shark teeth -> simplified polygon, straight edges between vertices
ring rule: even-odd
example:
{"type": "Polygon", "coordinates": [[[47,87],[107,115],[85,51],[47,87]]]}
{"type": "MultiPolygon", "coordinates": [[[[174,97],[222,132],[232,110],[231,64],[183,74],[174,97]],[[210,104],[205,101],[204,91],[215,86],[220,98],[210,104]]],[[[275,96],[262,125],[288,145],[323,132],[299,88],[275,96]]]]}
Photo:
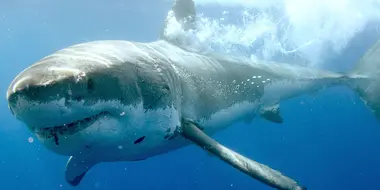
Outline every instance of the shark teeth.
{"type": "Polygon", "coordinates": [[[55,139],[57,145],[57,135],[71,135],[76,133],[86,128],[92,124],[99,118],[102,116],[104,116],[109,112],[101,112],[97,114],[89,117],[69,123],[58,126],[51,127],[45,128],[33,128],[32,130],[39,136],[46,138],[53,138],[55,139]]]}

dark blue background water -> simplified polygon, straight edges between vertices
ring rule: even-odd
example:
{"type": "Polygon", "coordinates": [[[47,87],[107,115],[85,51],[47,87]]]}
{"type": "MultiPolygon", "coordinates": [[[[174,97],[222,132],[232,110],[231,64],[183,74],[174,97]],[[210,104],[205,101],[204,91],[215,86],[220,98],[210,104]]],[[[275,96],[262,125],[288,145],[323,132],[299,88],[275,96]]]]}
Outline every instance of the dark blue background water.
{"type": "MultiPolygon", "coordinates": [[[[29,143],[28,138],[33,137],[22,123],[15,120],[8,110],[5,95],[6,90],[13,77],[30,64],[44,56],[67,46],[85,41],[107,39],[120,39],[138,41],[150,41],[156,39],[163,23],[163,19],[170,7],[170,2],[157,4],[147,0],[138,2],[107,1],[103,0],[92,3],[88,0],[83,1],[51,2],[34,0],[26,2],[18,1],[5,1],[0,8],[0,87],[4,98],[0,102],[0,148],[0,189],[8,190],[12,189],[47,190],[73,189],[64,181],[64,168],[68,158],[56,155],[48,151],[37,142],[29,143]]],[[[254,120],[251,125],[236,125],[218,134],[214,137],[232,149],[256,160],[269,165],[296,179],[311,189],[320,190],[376,190],[380,189],[380,148],[380,125],[354,92],[344,87],[335,87],[316,94],[312,96],[306,95],[284,102],[281,109],[285,121],[283,125],[274,124],[259,118],[254,120]]],[[[99,164],[88,173],[83,182],[77,189],[123,190],[128,189],[169,189],[173,190],[202,189],[228,189],[241,190],[269,188],[239,172],[194,145],[171,153],[139,162],[130,163],[126,162],[99,164]]],[[[373,26],[368,26],[362,33],[355,37],[342,54],[331,58],[326,67],[340,71],[351,68],[368,47],[379,38],[373,26]]]]}

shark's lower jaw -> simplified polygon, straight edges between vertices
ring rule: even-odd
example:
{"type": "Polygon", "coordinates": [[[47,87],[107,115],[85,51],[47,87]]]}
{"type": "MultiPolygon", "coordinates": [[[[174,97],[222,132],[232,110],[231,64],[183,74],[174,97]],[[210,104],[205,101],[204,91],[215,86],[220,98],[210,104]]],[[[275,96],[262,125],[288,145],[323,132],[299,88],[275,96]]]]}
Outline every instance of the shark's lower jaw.
{"type": "Polygon", "coordinates": [[[35,134],[41,138],[48,139],[53,139],[56,145],[59,145],[59,137],[62,136],[66,136],[66,137],[77,133],[89,127],[90,126],[98,119],[105,116],[110,113],[104,111],[95,115],[81,119],[82,120],[77,120],[73,122],[57,126],[41,128],[32,128],[32,130],[35,134]]]}

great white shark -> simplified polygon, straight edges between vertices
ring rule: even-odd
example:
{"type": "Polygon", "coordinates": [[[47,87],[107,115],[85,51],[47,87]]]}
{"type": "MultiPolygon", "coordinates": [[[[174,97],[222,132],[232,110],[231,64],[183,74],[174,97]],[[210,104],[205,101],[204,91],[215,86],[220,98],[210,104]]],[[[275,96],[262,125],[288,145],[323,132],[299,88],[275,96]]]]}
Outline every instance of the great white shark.
{"type": "MultiPolygon", "coordinates": [[[[356,91],[376,117],[380,119],[380,58],[380,42],[376,43],[363,57],[352,71],[344,74],[279,63],[255,62],[247,59],[195,52],[186,48],[186,41],[179,38],[169,38],[162,33],[161,37],[156,41],[145,43],[126,41],[93,41],[70,46],[43,58],[18,74],[9,86],[6,97],[12,114],[28,126],[43,145],[57,154],[69,156],[65,173],[67,182],[76,187],[92,167],[100,162],[137,161],[142,160],[193,144],[197,145],[250,176],[276,189],[289,190],[307,189],[296,181],[273,169],[233,151],[214,140],[209,136],[236,123],[248,121],[258,115],[270,121],[278,123],[284,122],[279,110],[279,103],[294,97],[338,85],[345,85],[356,91]]],[[[174,19],[184,28],[193,28],[195,17],[195,9],[193,0],[176,0],[167,18],[164,31],[168,20],[174,19]]]]}

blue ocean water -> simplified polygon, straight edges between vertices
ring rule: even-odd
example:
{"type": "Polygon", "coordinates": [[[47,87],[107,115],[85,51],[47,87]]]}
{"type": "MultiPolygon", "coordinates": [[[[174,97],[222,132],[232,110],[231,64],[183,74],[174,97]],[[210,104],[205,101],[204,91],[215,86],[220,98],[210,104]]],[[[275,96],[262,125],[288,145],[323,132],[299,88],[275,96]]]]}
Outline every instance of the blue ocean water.
{"type": "MultiPolygon", "coordinates": [[[[19,72],[38,59],[66,46],[90,40],[119,39],[148,42],[156,39],[162,26],[163,20],[172,2],[154,3],[148,0],[128,3],[120,1],[100,1],[96,3],[87,0],[83,1],[50,2],[36,0],[27,2],[17,1],[5,2],[0,8],[0,87],[4,97],[0,102],[0,120],[2,121],[0,129],[0,189],[10,190],[15,189],[41,190],[82,189],[116,190],[121,189],[168,189],[172,190],[203,189],[228,189],[241,190],[269,188],[241,173],[195,146],[191,146],[163,155],[138,162],[103,163],[96,166],[87,174],[81,185],[75,188],[69,186],[64,179],[64,171],[67,157],[57,155],[47,150],[36,141],[31,143],[27,140],[32,136],[24,125],[13,117],[8,109],[5,94],[8,85],[19,72]]],[[[377,178],[380,174],[380,124],[365,106],[356,94],[345,87],[334,87],[312,95],[305,95],[281,103],[282,116],[285,120],[284,124],[274,124],[259,118],[255,119],[250,125],[236,125],[215,135],[216,139],[232,149],[281,171],[299,181],[310,189],[321,190],[376,190],[380,189],[380,182],[377,178]]],[[[339,56],[332,58],[326,68],[339,71],[349,70],[371,44],[377,40],[379,36],[373,27],[368,26],[364,31],[356,36],[339,56]]]]}

